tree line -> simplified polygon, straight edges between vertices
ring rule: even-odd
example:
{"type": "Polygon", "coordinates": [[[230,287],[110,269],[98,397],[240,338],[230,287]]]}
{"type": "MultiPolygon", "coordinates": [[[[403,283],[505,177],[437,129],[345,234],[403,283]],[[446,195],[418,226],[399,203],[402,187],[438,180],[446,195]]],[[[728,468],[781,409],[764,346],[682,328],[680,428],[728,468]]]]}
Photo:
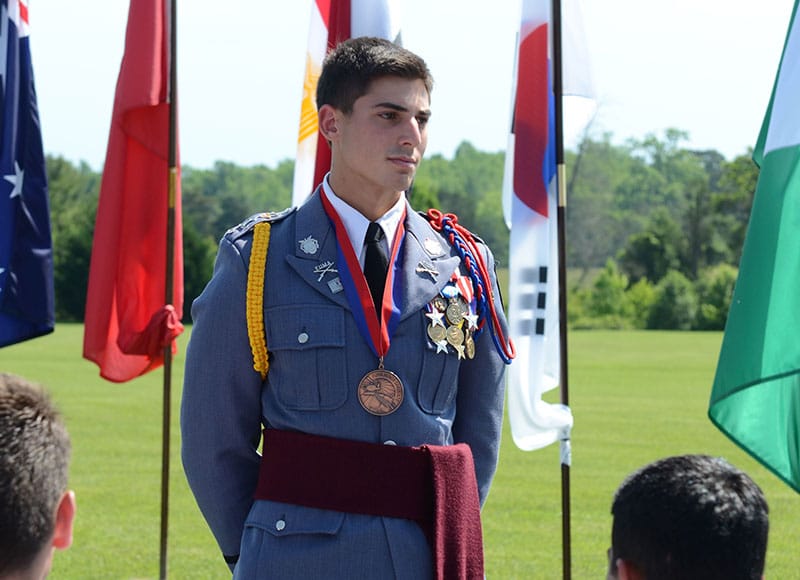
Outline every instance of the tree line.
{"type": "MultiPolygon", "coordinates": [[[[567,256],[569,272],[569,323],[573,328],[630,328],[723,329],[729,306],[758,173],[748,153],[727,161],[717,150],[696,151],[683,147],[688,134],[671,128],[662,134],[614,145],[611,134],[585,137],[575,151],[566,151],[568,204],[567,209],[567,256]]],[[[294,164],[288,159],[273,168],[261,165],[244,168],[222,160],[209,169],[182,167],[185,302],[184,319],[189,320],[189,306],[211,276],[218,241],[225,231],[257,211],[284,209],[290,205],[294,164]]],[[[410,197],[417,210],[433,206],[458,215],[459,223],[476,233],[494,249],[499,269],[507,266],[509,236],[502,214],[503,152],[481,152],[466,141],[459,146],[451,160],[436,154],[422,162],[410,197]]],[[[84,163],[76,165],[60,156],[48,156],[47,164],[53,233],[57,321],[83,321],[95,215],[101,175],[84,163]]]]}

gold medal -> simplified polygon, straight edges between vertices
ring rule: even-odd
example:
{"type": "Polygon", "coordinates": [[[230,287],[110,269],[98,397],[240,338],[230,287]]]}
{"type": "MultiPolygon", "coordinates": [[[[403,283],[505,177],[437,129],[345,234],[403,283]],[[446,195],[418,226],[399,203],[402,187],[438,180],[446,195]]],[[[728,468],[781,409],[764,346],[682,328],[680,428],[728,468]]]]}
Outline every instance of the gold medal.
{"type": "Polygon", "coordinates": [[[369,372],[362,378],[358,386],[358,399],[363,408],[371,414],[378,416],[390,415],[403,403],[404,391],[402,383],[398,376],[387,370],[380,368],[369,372]]]}
{"type": "Polygon", "coordinates": [[[435,324],[429,324],[427,329],[427,333],[430,338],[435,343],[446,339],[447,332],[444,326],[435,324]]]}

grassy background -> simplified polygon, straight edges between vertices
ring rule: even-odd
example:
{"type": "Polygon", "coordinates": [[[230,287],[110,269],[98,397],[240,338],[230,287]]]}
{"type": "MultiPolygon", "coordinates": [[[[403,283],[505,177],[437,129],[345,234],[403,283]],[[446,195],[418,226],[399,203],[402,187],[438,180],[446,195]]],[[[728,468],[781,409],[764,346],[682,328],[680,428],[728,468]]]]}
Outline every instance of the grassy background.
{"type": "MultiPolygon", "coordinates": [[[[638,332],[570,332],[570,402],[575,418],[570,476],[572,573],[575,579],[604,578],[610,531],[609,505],[615,488],[628,473],[656,457],[697,451],[722,456],[748,472],[765,491],[771,509],[771,531],[766,573],[771,578],[798,578],[800,567],[800,497],[725,438],[706,418],[707,405],[722,333],[638,332]]],[[[97,367],[81,358],[82,325],[59,324],[53,335],[0,349],[0,371],[17,373],[47,386],[65,416],[75,446],[70,479],[79,503],[73,548],[57,554],[51,579],[141,579],[158,578],[159,554],[162,404],[163,373],[159,370],[125,384],[113,384],[98,378],[97,367]]],[[[561,513],[561,481],[558,446],[532,452],[518,451],[506,427],[498,472],[483,514],[488,578],[560,578],[562,566],[561,513]]],[[[173,370],[169,542],[169,575],[177,579],[222,579],[230,576],[186,486],[179,459],[178,412],[187,332],[181,338],[173,370]]]]}

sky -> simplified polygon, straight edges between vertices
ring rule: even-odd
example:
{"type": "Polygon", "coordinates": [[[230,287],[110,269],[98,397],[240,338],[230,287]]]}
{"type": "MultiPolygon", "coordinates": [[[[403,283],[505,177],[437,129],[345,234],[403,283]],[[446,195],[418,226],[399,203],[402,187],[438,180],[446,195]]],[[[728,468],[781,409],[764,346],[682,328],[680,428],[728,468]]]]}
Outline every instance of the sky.
{"type": "MultiPolygon", "coordinates": [[[[719,150],[729,160],[754,146],[773,86],[794,0],[580,0],[598,109],[589,131],[597,138],[609,132],[615,144],[676,128],[690,133],[684,147],[719,150]]],[[[210,168],[218,160],[245,166],[263,164],[272,167],[295,156],[311,0],[178,0],[178,75],[181,163],[197,168],[210,168]]],[[[519,21],[519,0],[405,0],[402,30],[404,45],[426,59],[435,78],[428,153],[451,157],[460,143],[467,140],[481,151],[493,152],[505,149],[509,124],[515,44],[519,21]]],[[[128,0],[29,0],[33,65],[46,152],[100,170],[105,157],[114,93],[124,46],[128,0]]]]}

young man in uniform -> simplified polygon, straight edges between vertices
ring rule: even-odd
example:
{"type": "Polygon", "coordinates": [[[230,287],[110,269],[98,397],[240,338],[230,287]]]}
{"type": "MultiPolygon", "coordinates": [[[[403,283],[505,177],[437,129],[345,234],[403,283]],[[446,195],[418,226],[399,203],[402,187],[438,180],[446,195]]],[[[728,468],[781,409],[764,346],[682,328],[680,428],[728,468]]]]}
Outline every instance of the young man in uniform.
{"type": "Polygon", "coordinates": [[[184,467],[196,500],[236,578],[386,578],[483,577],[479,512],[496,470],[503,410],[504,366],[513,357],[490,251],[451,217],[432,210],[427,217],[413,211],[406,197],[426,147],[432,79],[424,60],[397,45],[375,38],[355,38],[338,45],[326,59],[317,88],[319,129],[331,148],[330,172],[302,207],[275,214],[259,214],[227,232],[221,241],[213,278],[192,307],[194,325],[187,356],[181,416],[184,467]],[[258,453],[263,429],[263,454],[258,453]]]}
{"type": "Polygon", "coordinates": [[[722,459],[701,455],[686,455],[666,458],[649,464],[628,477],[616,492],[611,510],[613,517],[612,544],[609,550],[609,580],[682,580],[692,578],[708,580],[759,580],[763,577],[768,537],[768,507],[762,491],[749,476],[722,459]]]}

